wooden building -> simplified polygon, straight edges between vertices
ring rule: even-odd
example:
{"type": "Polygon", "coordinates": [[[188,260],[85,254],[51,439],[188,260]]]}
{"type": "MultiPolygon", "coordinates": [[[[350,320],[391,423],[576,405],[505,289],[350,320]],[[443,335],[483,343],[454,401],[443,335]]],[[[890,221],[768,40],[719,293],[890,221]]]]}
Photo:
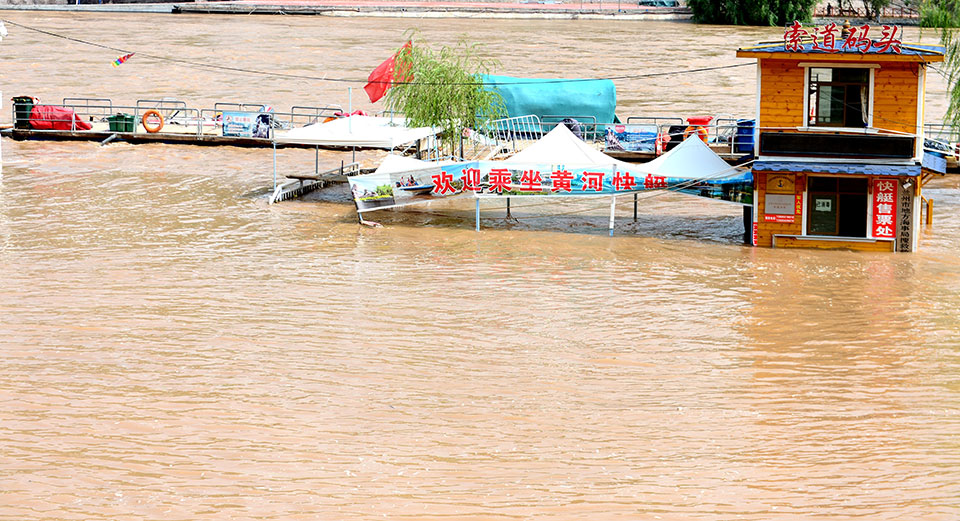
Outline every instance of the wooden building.
{"type": "Polygon", "coordinates": [[[886,251],[913,251],[917,244],[922,185],[933,175],[946,171],[943,158],[923,152],[924,90],[928,63],[944,61],[943,47],[907,44],[899,41],[900,27],[840,27],[833,23],[821,28],[804,28],[796,22],[785,30],[783,42],[738,49],[737,57],[757,59],[757,105],[754,164],[753,243],[758,246],[832,248],[886,251]]]}

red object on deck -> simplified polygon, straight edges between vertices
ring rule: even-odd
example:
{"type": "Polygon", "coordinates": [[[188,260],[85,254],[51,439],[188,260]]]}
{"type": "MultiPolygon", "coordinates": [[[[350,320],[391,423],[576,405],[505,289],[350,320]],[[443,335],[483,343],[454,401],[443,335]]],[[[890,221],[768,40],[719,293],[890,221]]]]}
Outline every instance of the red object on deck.
{"type": "Polygon", "coordinates": [[[694,117],[688,117],[687,120],[688,124],[693,125],[708,125],[712,120],[714,116],[698,116],[694,117]]]}
{"type": "Polygon", "coordinates": [[[371,102],[375,102],[382,98],[391,86],[394,79],[401,81],[406,81],[405,75],[400,71],[396,71],[396,59],[400,53],[410,49],[412,42],[408,41],[405,45],[392,56],[374,69],[368,77],[368,83],[363,87],[371,102]]]}
{"type": "Polygon", "coordinates": [[[62,107],[50,105],[34,105],[31,112],[30,119],[30,123],[33,128],[39,130],[90,130],[93,126],[82,120],[73,110],[62,107]]]}
{"type": "Polygon", "coordinates": [[[712,116],[698,116],[696,117],[688,117],[687,120],[689,125],[684,132],[684,139],[687,139],[691,135],[696,134],[704,143],[708,142],[708,131],[706,127],[714,117],[712,116]]]}

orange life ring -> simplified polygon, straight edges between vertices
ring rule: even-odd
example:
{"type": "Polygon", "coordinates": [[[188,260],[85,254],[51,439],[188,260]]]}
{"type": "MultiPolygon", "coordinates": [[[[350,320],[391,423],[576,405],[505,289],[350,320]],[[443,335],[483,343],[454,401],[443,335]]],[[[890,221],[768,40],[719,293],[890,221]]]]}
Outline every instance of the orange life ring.
{"type": "Polygon", "coordinates": [[[148,110],[142,115],[141,122],[145,130],[149,133],[157,133],[163,128],[164,122],[163,116],[156,110],[148,110]],[[159,123],[155,125],[148,124],[148,117],[153,116],[159,119],[159,123]]]}
{"type": "Polygon", "coordinates": [[[323,121],[322,123],[325,123],[336,120],[338,118],[330,116],[332,117],[326,117],[323,121]]]}
{"type": "Polygon", "coordinates": [[[685,140],[692,135],[696,134],[702,141],[707,142],[708,138],[708,133],[707,129],[703,126],[697,125],[689,125],[685,130],[683,136],[685,140]]]}

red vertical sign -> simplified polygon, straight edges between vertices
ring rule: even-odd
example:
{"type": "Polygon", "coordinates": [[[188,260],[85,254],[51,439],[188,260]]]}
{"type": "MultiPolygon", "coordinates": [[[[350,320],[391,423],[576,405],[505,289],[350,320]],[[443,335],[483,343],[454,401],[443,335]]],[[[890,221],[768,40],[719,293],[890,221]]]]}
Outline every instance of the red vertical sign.
{"type": "Polygon", "coordinates": [[[895,238],[895,233],[896,198],[897,184],[897,179],[875,179],[873,186],[873,217],[872,230],[874,238],[895,238]]]}

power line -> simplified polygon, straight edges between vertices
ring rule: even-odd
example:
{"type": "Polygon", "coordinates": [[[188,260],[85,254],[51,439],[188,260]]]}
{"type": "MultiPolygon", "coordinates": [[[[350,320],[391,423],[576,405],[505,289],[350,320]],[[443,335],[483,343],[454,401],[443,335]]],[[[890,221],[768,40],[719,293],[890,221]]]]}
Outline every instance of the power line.
{"type": "MultiPolygon", "coordinates": [[[[4,23],[49,36],[85,45],[113,51],[124,54],[134,53],[139,56],[177,64],[189,67],[233,72],[290,79],[364,84],[369,83],[385,83],[378,81],[370,81],[366,79],[336,78],[284,73],[212,64],[167,57],[134,50],[120,48],[65,35],[29,26],[8,20],[2,19],[4,23]]],[[[538,84],[586,82],[600,80],[619,80],[638,79],[705,72],[749,66],[754,66],[755,62],[737,64],[643,74],[615,76],[603,78],[586,79],[556,79],[536,81],[538,84]]],[[[393,85],[483,85],[492,86],[529,85],[531,81],[517,82],[458,82],[454,83],[432,82],[418,82],[388,81],[393,85]]]]}

